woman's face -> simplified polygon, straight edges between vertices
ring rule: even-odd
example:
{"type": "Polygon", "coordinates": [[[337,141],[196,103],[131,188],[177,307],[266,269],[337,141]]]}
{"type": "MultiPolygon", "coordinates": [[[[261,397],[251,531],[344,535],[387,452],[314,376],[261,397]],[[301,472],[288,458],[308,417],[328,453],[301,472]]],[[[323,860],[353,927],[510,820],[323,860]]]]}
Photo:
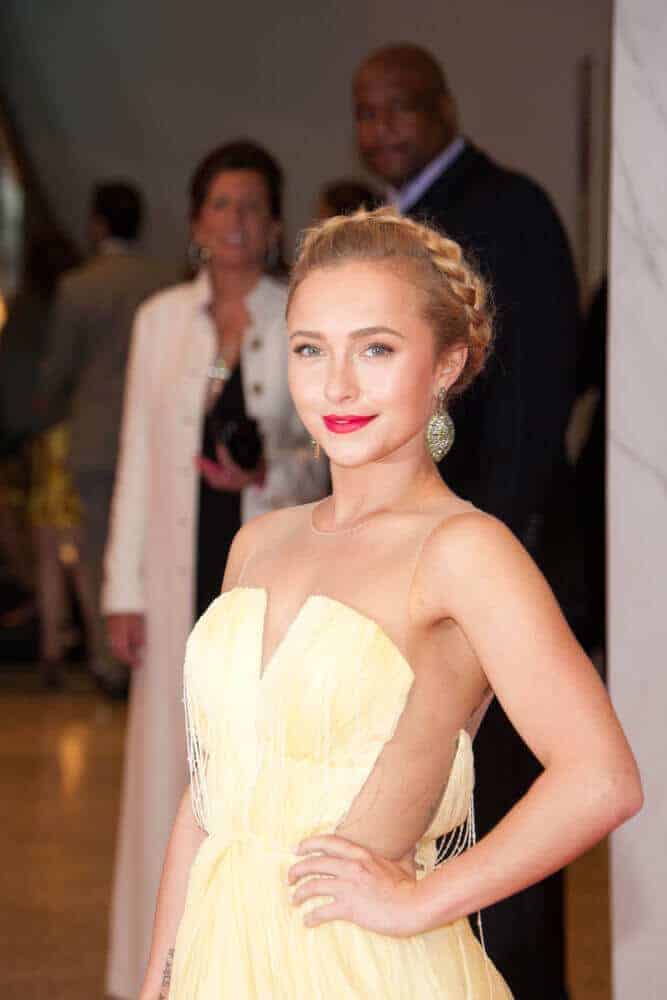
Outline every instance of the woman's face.
{"type": "Polygon", "coordinates": [[[211,182],[203,205],[192,225],[192,238],[210,254],[211,261],[215,265],[237,269],[262,270],[267,252],[279,237],[280,225],[271,215],[269,195],[265,181],[261,174],[253,170],[227,170],[218,174],[211,182]]]}
{"type": "Polygon", "coordinates": [[[451,386],[465,361],[466,348],[458,348],[436,360],[433,332],[422,315],[423,293],[391,265],[355,261],[312,271],[298,287],[293,296],[288,314],[290,387],[298,413],[312,437],[320,443],[334,464],[351,467],[382,460],[414,448],[424,452],[424,428],[433,410],[433,401],[440,387],[451,386]]]}

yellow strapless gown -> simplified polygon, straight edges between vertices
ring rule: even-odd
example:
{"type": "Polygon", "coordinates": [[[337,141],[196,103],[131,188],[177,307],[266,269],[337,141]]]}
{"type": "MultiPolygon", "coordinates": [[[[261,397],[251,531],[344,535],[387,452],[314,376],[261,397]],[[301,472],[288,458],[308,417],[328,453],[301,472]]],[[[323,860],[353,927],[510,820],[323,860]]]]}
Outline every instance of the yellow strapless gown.
{"type": "MultiPolygon", "coordinates": [[[[379,935],[342,921],[305,929],[302,922],[304,908],[290,905],[286,878],[296,844],[306,835],[333,831],[350,807],[399,721],[414,677],[401,652],[376,623],[331,597],[309,596],[260,677],[267,595],[263,589],[238,587],[217,598],[195,626],[188,642],[185,667],[185,691],[194,810],[208,836],[193,862],[185,910],[177,936],[170,1000],[474,1000],[508,1000],[510,991],[473,934],[467,918],[406,940],[379,935]]],[[[461,730],[449,782],[433,821],[416,848],[420,872],[429,873],[436,862],[436,839],[449,833],[452,850],[463,849],[472,839],[473,754],[469,735],[461,730]]]]}

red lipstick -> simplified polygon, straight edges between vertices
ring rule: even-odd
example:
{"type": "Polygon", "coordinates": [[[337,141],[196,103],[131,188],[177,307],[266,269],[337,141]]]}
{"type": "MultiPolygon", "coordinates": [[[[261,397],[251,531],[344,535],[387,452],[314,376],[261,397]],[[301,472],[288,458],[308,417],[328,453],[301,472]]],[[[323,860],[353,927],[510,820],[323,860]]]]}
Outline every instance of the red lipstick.
{"type": "Polygon", "coordinates": [[[348,415],[344,416],[332,415],[326,415],[322,418],[327,429],[335,433],[350,433],[364,427],[374,419],[376,415],[368,416],[348,415]]]}

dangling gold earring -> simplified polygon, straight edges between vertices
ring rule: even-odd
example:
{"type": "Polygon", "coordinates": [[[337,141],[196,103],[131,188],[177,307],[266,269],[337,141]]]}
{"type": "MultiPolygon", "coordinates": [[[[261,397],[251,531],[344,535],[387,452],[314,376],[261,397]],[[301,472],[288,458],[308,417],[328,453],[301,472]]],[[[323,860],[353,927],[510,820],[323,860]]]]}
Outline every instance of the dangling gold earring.
{"type": "Polygon", "coordinates": [[[192,270],[197,271],[210,260],[211,254],[209,249],[199,244],[192,239],[189,244],[187,253],[192,270]]]}
{"type": "Polygon", "coordinates": [[[455,427],[446,407],[446,388],[441,388],[438,393],[436,403],[435,410],[428,423],[426,431],[426,443],[431,456],[436,463],[440,462],[452,447],[455,437],[455,427]]]}
{"type": "Polygon", "coordinates": [[[319,460],[321,452],[320,444],[313,438],[311,438],[311,444],[313,457],[315,460],[319,460]]]}

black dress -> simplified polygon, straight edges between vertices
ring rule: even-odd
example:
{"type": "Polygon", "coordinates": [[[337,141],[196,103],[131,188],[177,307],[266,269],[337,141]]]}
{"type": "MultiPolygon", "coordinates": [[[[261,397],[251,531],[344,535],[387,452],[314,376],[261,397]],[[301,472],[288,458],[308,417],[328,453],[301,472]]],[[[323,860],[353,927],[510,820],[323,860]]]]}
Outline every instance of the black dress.
{"type": "MultiPolygon", "coordinates": [[[[225,492],[211,488],[204,478],[200,476],[199,506],[196,573],[196,618],[200,617],[220,591],[227,558],[232,541],[241,524],[241,494],[237,492],[225,492]]],[[[206,416],[203,430],[202,453],[206,458],[216,459],[214,428],[227,420],[245,418],[246,413],[240,364],[238,365],[224,386],[213,406],[206,416]]]]}

